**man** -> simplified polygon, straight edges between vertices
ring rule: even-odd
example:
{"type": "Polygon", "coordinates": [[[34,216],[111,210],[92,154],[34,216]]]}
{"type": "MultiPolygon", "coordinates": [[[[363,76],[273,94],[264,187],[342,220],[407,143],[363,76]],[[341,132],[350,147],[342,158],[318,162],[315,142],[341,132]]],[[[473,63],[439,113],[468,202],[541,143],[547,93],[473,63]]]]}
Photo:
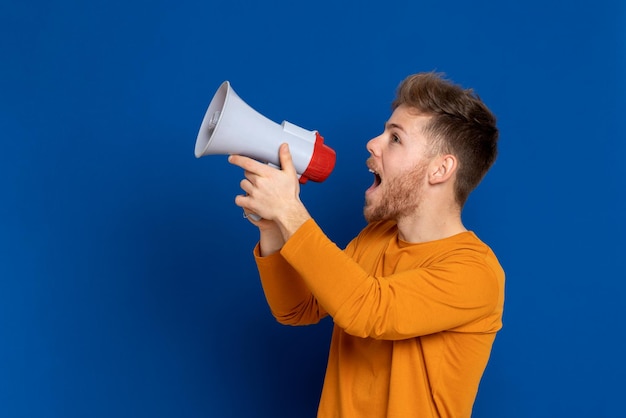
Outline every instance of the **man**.
{"type": "Polygon", "coordinates": [[[432,72],[408,76],[400,85],[383,133],[366,144],[371,157],[366,162],[375,179],[365,194],[364,215],[369,225],[342,251],[321,231],[299,199],[299,184],[286,143],[280,149],[281,170],[242,156],[229,156],[229,161],[245,170],[241,185],[245,195],[236,196],[235,203],[247,213],[256,213],[264,219],[250,221],[260,229],[260,239],[254,254],[266,297],[273,315],[282,323],[293,325],[313,324],[329,314],[335,322],[318,416],[322,418],[383,417],[414,418],[470,417],[481,377],[484,372],[497,331],[501,328],[504,294],[504,273],[493,251],[463,225],[460,213],[470,192],[477,186],[496,158],[498,133],[493,115],[471,90],[465,90],[432,72]]]}

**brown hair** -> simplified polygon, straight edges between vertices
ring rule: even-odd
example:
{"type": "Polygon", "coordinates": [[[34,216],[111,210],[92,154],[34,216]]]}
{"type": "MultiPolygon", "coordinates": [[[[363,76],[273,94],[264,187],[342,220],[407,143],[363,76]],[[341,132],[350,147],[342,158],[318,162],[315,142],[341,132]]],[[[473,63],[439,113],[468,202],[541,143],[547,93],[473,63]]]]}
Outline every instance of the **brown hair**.
{"type": "Polygon", "coordinates": [[[496,159],[497,153],[498,130],[496,126],[496,118],[473,91],[472,89],[464,89],[443,78],[443,74],[432,72],[411,75],[404,79],[398,87],[395,99],[392,104],[393,110],[402,105],[412,108],[423,114],[433,116],[425,130],[432,141],[433,153],[449,153],[456,156],[459,164],[455,184],[455,197],[458,204],[463,207],[471,191],[475,189],[496,159]]]}

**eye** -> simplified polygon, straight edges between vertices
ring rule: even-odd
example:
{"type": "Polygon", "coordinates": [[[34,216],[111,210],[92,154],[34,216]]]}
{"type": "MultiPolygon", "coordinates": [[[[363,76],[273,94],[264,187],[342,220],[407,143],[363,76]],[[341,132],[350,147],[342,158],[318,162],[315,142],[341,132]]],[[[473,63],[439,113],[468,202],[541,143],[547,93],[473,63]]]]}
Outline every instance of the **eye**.
{"type": "Polygon", "coordinates": [[[399,143],[397,144],[401,143],[401,141],[399,137],[397,135],[393,134],[392,133],[390,141],[393,143],[399,143]]]}

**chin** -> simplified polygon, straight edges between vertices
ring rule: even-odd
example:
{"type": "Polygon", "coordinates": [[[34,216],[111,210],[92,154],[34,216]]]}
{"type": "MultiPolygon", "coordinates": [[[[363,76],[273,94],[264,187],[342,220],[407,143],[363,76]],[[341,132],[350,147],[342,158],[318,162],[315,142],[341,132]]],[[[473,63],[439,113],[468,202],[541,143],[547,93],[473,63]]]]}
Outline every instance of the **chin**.
{"type": "Polygon", "coordinates": [[[380,213],[376,211],[376,208],[372,208],[371,206],[366,206],[363,211],[363,213],[365,220],[369,223],[386,220],[386,217],[384,216],[380,213]]]}
{"type": "Polygon", "coordinates": [[[369,211],[367,205],[363,210],[363,215],[366,221],[369,223],[373,222],[373,219],[372,214],[370,210],[369,211]]]}

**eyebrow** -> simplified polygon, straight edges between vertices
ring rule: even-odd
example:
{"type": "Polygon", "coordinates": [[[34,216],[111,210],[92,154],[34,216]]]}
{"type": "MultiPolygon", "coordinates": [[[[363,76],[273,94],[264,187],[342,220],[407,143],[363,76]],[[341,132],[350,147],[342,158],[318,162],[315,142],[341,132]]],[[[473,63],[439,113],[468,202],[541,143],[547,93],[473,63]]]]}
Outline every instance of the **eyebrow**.
{"type": "Polygon", "coordinates": [[[406,132],[401,125],[399,125],[395,123],[391,123],[387,122],[385,125],[385,129],[390,129],[394,128],[399,130],[403,132],[406,132]]]}

